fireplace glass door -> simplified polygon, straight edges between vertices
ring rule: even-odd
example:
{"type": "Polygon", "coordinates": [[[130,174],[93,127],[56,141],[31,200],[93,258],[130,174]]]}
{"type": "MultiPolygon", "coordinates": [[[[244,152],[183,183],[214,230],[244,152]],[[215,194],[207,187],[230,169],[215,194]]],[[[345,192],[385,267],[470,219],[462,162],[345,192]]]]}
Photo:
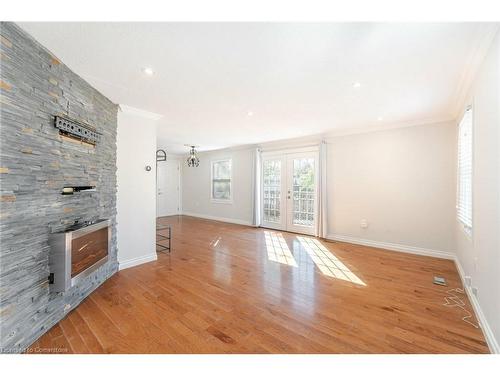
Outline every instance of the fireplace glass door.
{"type": "Polygon", "coordinates": [[[71,239],[71,277],[73,278],[93,265],[108,255],[108,227],[107,227],[88,233],[82,234],[76,238],[71,239]]]}

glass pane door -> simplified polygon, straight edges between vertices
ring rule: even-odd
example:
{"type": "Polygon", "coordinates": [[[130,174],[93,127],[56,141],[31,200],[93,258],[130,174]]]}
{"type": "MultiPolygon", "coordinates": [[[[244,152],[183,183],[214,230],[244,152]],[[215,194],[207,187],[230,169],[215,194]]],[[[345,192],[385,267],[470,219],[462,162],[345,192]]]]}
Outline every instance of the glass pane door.
{"type": "Polygon", "coordinates": [[[284,168],[283,169],[283,158],[263,159],[262,166],[262,200],[263,198],[262,216],[263,226],[279,229],[283,229],[284,222],[283,218],[282,201],[283,196],[282,192],[283,188],[282,184],[284,168]]]}
{"type": "Polygon", "coordinates": [[[318,157],[317,152],[300,152],[302,153],[277,154],[263,155],[262,164],[261,206],[262,220],[262,227],[305,234],[314,234],[316,222],[316,188],[318,157]]]}
{"type": "Polygon", "coordinates": [[[287,156],[288,176],[287,205],[288,211],[287,230],[307,234],[314,234],[315,228],[316,202],[316,178],[317,156],[315,153],[304,153],[300,154],[293,154],[287,156]]]}
{"type": "Polygon", "coordinates": [[[309,227],[312,227],[314,223],[314,208],[315,194],[314,171],[314,158],[305,158],[301,159],[293,159],[293,192],[292,196],[293,202],[293,208],[292,223],[295,225],[301,225],[309,227]]]}

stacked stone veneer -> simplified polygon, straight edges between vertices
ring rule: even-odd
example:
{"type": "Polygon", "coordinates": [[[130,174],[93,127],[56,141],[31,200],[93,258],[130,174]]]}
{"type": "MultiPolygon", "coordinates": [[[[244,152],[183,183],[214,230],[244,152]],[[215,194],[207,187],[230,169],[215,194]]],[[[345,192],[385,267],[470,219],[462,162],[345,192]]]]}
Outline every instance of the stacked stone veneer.
{"type": "Polygon", "coordinates": [[[0,247],[0,352],[14,352],[23,350],[62,318],[71,309],[75,307],[92,291],[117,270],[116,227],[116,150],[117,106],[73,72],[30,36],[13,23],[1,23],[0,55],[1,59],[0,96],[1,113],[0,122],[0,247]],[[77,220],[88,220],[110,217],[112,225],[112,245],[109,262],[91,275],[79,285],[64,293],[49,293],[48,238],[51,232],[60,230],[77,220]],[[95,147],[60,136],[53,122],[54,114],[63,114],[95,126],[103,136],[95,147]],[[71,196],[60,195],[63,186],[96,185],[98,191],[76,193],[71,196]]]}

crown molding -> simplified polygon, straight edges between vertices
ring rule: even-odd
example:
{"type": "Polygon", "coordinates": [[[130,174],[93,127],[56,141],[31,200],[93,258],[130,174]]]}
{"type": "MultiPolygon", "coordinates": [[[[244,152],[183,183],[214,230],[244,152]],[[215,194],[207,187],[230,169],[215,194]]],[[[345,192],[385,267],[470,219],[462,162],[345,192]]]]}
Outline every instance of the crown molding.
{"type": "Polygon", "coordinates": [[[286,139],[264,142],[257,144],[251,144],[226,147],[202,151],[198,151],[198,154],[202,154],[220,152],[227,152],[251,149],[258,147],[265,151],[271,151],[279,149],[312,146],[317,145],[323,140],[327,141],[332,140],[337,137],[356,135],[375,132],[401,129],[418,126],[431,125],[448,124],[456,120],[456,116],[448,115],[449,116],[427,118],[418,120],[394,122],[382,125],[372,123],[367,126],[356,128],[345,128],[327,132],[286,139]]]}
{"type": "Polygon", "coordinates": [[[124,113],[130,114],[149,119],[154,120],[158,120],[164,116],[162,115],[133,107],[122,104],[119,104],[119,106],[120,110],[124,113]]]}
{"type": "Polygon", "coordinates": [[[407,121],[393,122],[386,124],[381,125],[373,124],[370,126],[348,129],[340,129],[336,130],[323,134],[323,139],[327,140],[336,137],[354,135],[375,132],[400,129],[411,127],[426,125],[433,125],[451,123],[449,122],[455,121],[455,116],[451,115],[447,116],[441,116],[428,118],[424,119],[407,121]]]}
{"type": "Polygon", "coordinates": [[[264,151],[270,151],[288,148],[306,147],[319,144],[323,138],[324,134],[322,133],[316,133],[318,134],[306,135],[299,137],[290,138],[271,141],[259,143],[259,147],[264,151]]]}
{"type": "Polygon", "coordinates": [[[250,150],[255,148],[259,146],[256,144],[245,144],[241,145],[229,146],[226,147],[210,149],[202,151],[198,151],[199,156],[200,155],[214,153],[235,152],[249,150],[250,150]]]}
{"type": "Polygon", "coordinates": [[[452,111],[455,119],[459,116],[462,111],[467,99],[467,95],[471,88],[475,78],[482,64],[497,33],[500,29],[500,23],[486,23],[479,26],[482,28],[478,43],[473,46],[466,65],[456,89],[452,105],[452,111]]]}

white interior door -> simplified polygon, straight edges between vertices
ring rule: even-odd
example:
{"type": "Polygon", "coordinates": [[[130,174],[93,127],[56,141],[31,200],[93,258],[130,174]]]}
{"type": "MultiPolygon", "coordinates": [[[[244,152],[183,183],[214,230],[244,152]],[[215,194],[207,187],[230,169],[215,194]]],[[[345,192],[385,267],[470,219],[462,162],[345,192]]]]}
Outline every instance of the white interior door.
{"type": "Polygon", "coordinates": [[[166,162],[157,162],[157,216],[159,217],[164,216],[177,215],[180,209],[180,169],[179,160],[169,159],[166,162]]]}
{"type": "Polygon", "coordinates": [[[305,234],[314,234],[317,217],[317,182],[318,152],[301,152],[300,153],[263,155],[262,162],[262,192],[261,207],[263,227],[305,234]]]}

